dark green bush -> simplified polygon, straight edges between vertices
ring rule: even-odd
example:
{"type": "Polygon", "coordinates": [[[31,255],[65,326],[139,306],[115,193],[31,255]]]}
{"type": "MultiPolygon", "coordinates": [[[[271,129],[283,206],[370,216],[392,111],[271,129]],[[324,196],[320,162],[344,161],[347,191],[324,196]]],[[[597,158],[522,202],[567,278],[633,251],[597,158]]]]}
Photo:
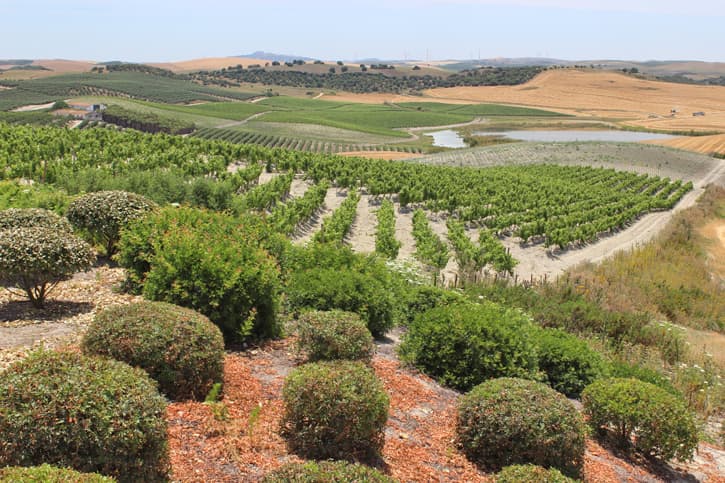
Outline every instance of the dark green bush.
{"type": "Polygon", "coordinates": [[[81,473],[71,469],[53,467],[46,464],[34,467],[9,467],[0,469],[0,483],[112,483],[117,480],[109,477],[105,477],[97,474],[81,473]]]}
{"type": "Polygon", "coordinates": [[[486,302],[482,304],[464,303],[435,308],[419,315],[409,327],[400,348],[401,357],[444,384],[460,390],[465,391],[488,379],[505,376],[531,378],[538,377],[536,352],[531,337],[532,327],[527,317],[517,310],[508,309],[493,303],[486,302]]]}
{"type": "Polygon", "coordinates": [[[285,410],[282,422],[282,434],[286,437],[290,450],[306,457],[317,459],[331,458],[356,460],[374,457],[384,446],[384,427],[388,417],[389,399],[381,382],[370,368],[360,362],[348,361],[328,361],[306,364],[294,370],[285,381],[283,392],[285,410]]]}
{"type": "Polygon", "coordinates": [[[144,372],[117,361],[72,353],[42,352],[34,353],[0,373],[0,465],[29,466],[44,463],[112,476],[123,482],[150,481],[166,480],[169,467],[165,414],[166,402],[156,389],[156,383],[144,372]]]}
{"type": "Polygon", "coordinates": [[[143,369],[158,382],[161,392],[171,399],[177,400],[190,399],[204,399],[214,383],[222,380],[224,359],[224,344],[221,332],[208,318],[192,310],[165,303],[144,301],[138,303],[110,307],[97,314],[83,338],[82,345],[84,353],[109,357],[143,369]]]}
{"type": "Polygon", "coordinates": [[[449,290],[439,287],[428,285],[422,285],[420,286],[414,286],[410,288],[407,304],[407,320],[409,324],[414,320],[416,316],[434,308],[459,303],[465,301],[465,297],[461,294],[455,291],[449,290]]]}
{"type": "Polygon", "coordinates": [[[555,468],[551,468],[547,469],[537,465],[526,464],[528,465],[513,465],[503,468],[496,476],[496,483],[574,483],[577,481],[564,475],[555,468]]]}
{"type": "Polygon", "coordinates": [[[547,383],[556,390],[570,397],[579,397],[583,389],[592,382],[605,374],[605,365],[601,355],[591,348],[584,340],[559,329],[542,329],[536,332],[536,336],[539,368],[545,373],[547,383]]]}
{"type": "Polygon", "coordinates": [[[299,317],[297,331],[299,336],[297,344],[299,349],[306,354],[309,361],[342,359],[347,360],[359,360],[369,363],[375,350],[373,338],[364,321],[357,314],[336,310],[331,311],[313,311],[305,313],[299,317]]]}
{"type": "Polygon", "coordinates": [[[694,417],[686,407],[682,399],[654,385],[636,379],[611,378],[598,380],[586,388],[582,394],[582,401],[591,426],[600,433],[605,429],[613,429],[621,445],[630,445],[633,433],[635,437],[633,443],[635,448],[646,453],[665,459],[677,458],[681,460],[691,459],[698,442],[698,432],[694,417]]]}
{"type": "Polygon", "coordinates": [[[277,312],[280,287],[279,270],[275,259],[260,246],[266,234],[260,224],[249,218],[234,218],[227,215],[186,208],[176,209],[170,208],[136,221],[123,231],[119,247],[119,261],[128,271],[130,289],[140,290],[148,299],[168,302],[193,309],[209,317],[221,330],[227,340],[237,340],[249,337],[270,337],[278,335],[277,312]]]}
{"type": "Polygon", "coordinates": [[[20,289],[36,307],[42,307],[47,296],[59,282],[70,279],[76,272],[88,270],[96,258],[90,246],[70,233],[42,227],[18,227],[0,230],[0,286],[20,289]]]}
{"type": "Polygon", "coordinates": [[[123,191],[100,191],[81,196],[73,201],[69,206],[66,215],[73,226],[85,232],[94,243],[99,243],[105,248],[107,257],[113,255],[116,250],[116,245],[119,239],[121,229],[131,221],[141,217],[156,207],[155,203],[140,195],[123,191]]]}
{"type": "Polygon", "coordinates": [[[263,478],[262,483],[348,483],[352,482],[365,483],[392,483],[396,481],[372,468],[360,464],[341,461],[324,461],[316,462],[310,461],[305,463],[289,463],[270,473],[263,478]]]}
{"type": "Polygon", "coordinates": [[[12,228],[19,228],[23,227],[27,228],[34,227],[46,228],[60,232],[72,233],[72,227],[66,218],[64,218],[49,210],[37,208],[11,208],[0,211],[0,230],[12,228]]]}
{"type": "Polygon", "coordinates": [[[577,475],[583,462],[586,428],[582,417],[564,396],[545,385],[534,381],[511,378],[502,378],[488,381],[476,387],[462,398],[459,408],[457,427],[458,442],[469,459],[484,468],[494,470],[513,464],[531,464],[547,467],[555,467],[572,476],[577,475]]]}
{"type": "Polygon", "coordinates": [[[394,324],[396,313],[394,294],[377,278],[368,273],[347,269],[316,268],[296,272],[291,275],[286,291],[288,307],[297,313],[305,309],[328,310],[337,309],[357,313],[366,321],[369,330],[376,337],[384,335],[394,324]]]}

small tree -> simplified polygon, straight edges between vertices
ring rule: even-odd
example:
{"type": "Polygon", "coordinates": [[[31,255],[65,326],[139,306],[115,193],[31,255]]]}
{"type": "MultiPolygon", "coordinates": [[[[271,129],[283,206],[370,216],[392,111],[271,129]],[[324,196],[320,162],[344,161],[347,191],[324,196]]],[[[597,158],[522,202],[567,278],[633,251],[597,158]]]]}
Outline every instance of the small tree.
{"type": "Polygon", "coordinates": [[[90,246],[72,234],[43,227],[21,227],[0,230],[0,285],[10,289],[21,289],[35,307],[42,307],[47,296],[59,282],[69,279],[77,272],[89,269],[95,260],[95,256],[90,246]]]}
{"type": "Polygon", "coordinates": [[[93,241],[102,244],[105,248],[107,257],[113,255],[116,250],[116,244],[119,239],[121,229],[132,220],[139,218],[156,207],[155,203],[141,195],[122,191],[101,191],[83,195],[71,203],[68,208],[67,217],[74,227],[85,231],[93,241]]]}

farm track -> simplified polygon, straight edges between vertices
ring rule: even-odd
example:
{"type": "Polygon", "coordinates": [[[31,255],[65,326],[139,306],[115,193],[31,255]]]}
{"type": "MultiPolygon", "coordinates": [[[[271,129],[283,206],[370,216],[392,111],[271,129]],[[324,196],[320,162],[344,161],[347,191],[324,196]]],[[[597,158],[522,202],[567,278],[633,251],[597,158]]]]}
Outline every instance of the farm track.
{"type": "Polygon", "coordinates": [[[254,114],[240,121],[234,121],[215,126],[217,129],[221,129],[239,126],[244,125],[253,120],[264,115],[272,111],[264,111],[259,113],[254,114]]]}

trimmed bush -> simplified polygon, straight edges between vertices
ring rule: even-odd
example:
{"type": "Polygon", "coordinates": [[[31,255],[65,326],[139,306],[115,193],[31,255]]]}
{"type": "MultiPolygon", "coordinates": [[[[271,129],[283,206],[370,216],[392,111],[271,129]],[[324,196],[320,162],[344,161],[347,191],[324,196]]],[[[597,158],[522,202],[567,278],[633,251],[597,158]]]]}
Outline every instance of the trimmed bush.
{"type": "Polygon", "coordinates": [[[359,360],[369,363],[375,350],[373,338],[366,325],[357,314],[335,310],[333,311],[314,311],[303,314],[298,321],[298,349],[307,354],[308,361],[345,359],[343,360],[359,360]]]}
{"type": "Polygon", "coordinates": [[[520,312],[489,302],[481,304],[463,303],[435,308],[419,315],[409,327],[400,347],[401,357],[441,383],[462,391],[466,391],[488,379],[507,376],[513,377],[538,378],[536,352],[530,336],[532,329],[528,318],[520,312]]]}
{"type": "Polygon", "coordinates": [[[140,195],[123,191],[100,191],[81,196],[70,203],[66,215],[73,226],[85,232],[94,243],[100,243],[105,249],[108,257],[115,253],[121,229],[133,220],[139,218],[156,207],[154,202],[140,195]]]}
{"type": "Polygon", "coordinates": [[[306,364],[294,370],[286,379],[283,389],[285,410],[282,420],[282,434],[287,439],[290,450],[308,458],[319,459],[329,458],[354,460],[371,458],[378,454],[384,445],[384,427],[388,417],[389,399],[381,382],[370,368],[360,362],[348,361],[328,361],[306,364]]]}
{"type": "Polygon", "coordinates": [[[95,260],[95,256],[90,246],[70,233],[42,227],[19,227],[0,230],[0,285],[11,288],[20,288],[36,307],[42,307],[47,296],[59,282],[70,279],[76,272],[89,270],[95,260]]]}
{"type": "Polygon", "coordinates": [[[0,469],[0,483],[114,483],[116,480],[112,478],[90,473],[81,473],[71,469],[63,468],[58,468],[45,464],[34,467],[9,467],[0,469]]]}
{"type": "Polygon", "coordinates": [[[394,294],[373,275],[350,269],[317,268],[296,272],[291,275],[286,291],[288,307],[296,313],[306,309],[325,310],[337,309],[357,313],[365,321],[370,332],[376,337],[382,336],[393,326],[395,318],[395,303],[394,294]]]}
{"type": "Polygon", "coordinates": [[[262,483],[347,483],[351,482],[380,483],[395,483],[395,480],[381,473],[377,470],[360,464],[341,461],[325,461],[315,462],[311,461],[304,463],[289,463],[270,473],[263,478],[262,483]]]}
{"type": "Polygon", "coordinates": [[[591,426],[601,434],[605,428],[613,429],[621,445],[633,444],[636,449],[666,460],[673,458],[684,460],[691,459],[698,442],[697,428],[694,417],[689,411],[681,399],[654,385],[636,379],[611,378],[597,380],[582,392],[582,401],[591,426]],[[635,435],[633,443],[631,437],[635,435]]]}
{"type": "Polygon", "coordinates": [[[596,379],[603,377],[606,369],[601,355],[592,349],[587,342],[562,330],[556,329],[543,329],[536,332],[536,336],[539,368],[546,374],[546,380],[552,388],[570,397],[578,398],[584,388],[596,379]]]}
{"type": "Polygon", "coordinates": [[[164,210],[133,223],[123,232],[119,247],[119,263],[128,269],[129,288],[140,290],[147,299],[166,302],[194,309],[210,318],[221,330],[226,340],[235,341],[250,337],[275,337],[281,332],[276,320],[280,288],[279,271],[276,261],[259,245],[264,234],[257,223],[246,218],[238,219],[222,214],[184,208],[176,210],[164,210]]]}
{"type": "Polygon", "coordinates": [[[505,467],[496,476],[495,483],[576,483],[576,480],[570,478],[564,475],[555,468],[551,468],[547,469],[537,465],[526,464],[528,465],[513,465],[505,467]]]}
{"type": "Polygon", "coordinates": [[[534,381],[512,378],[502,378],[488,381],[476,387],[462,398],[459,408],[457,426],[458,442],[469,459],[484,468],[494,470],[513,464],[531,464],[547,467],[555,467],[572,476],[577,475],[583,462],[586,428],[582,417],[564,396],[545,385],[534,381]]]}
{"type": "Polygon", "coordinates": [[[144,301],[138,303],[110,307],[97,314],[83,338],[82,345],[84,353],[109,357],[143,369],[158,382],[161,392],[172,400],[194,399],[199,400],[205,397],[214,383],[222,380],[224,359],[224,344],[221,332],[208,318],[192,310],[165,303],[144,301]]]}
{"type": "Polygon", "coordinates": [[[162,481],[166,479],[169,468],[165,414],[166,402],[156,389],[156,383],[144,372],[117,361],[77,354],[39,351],[12,365],[0,375],[0,465],[29,466],[44,463],[112,476],[123,482],[148,481],[162,481]]]}
{"type": "Polygon", "coordinates": [[[29,227],[36,227],[45,228],[61,232],[72,233],[72,227],[68,220],[49,210],[36,208],[12,208],[0,211],[0,230],[12,228],[29,227]]]}

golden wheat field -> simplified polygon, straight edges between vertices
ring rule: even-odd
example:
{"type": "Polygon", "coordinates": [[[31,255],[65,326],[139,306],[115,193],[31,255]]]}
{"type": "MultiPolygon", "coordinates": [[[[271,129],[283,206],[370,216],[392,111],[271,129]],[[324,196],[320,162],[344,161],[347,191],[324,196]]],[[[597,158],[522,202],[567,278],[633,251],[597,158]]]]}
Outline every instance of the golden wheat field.
{"type": "Polygon", "coordinates": [[[152,66],[170,70],[174,72],[190,72],[198,70],[216,70],[232,66],[241,65],[245,68],[253,64],[263,65],[268,61],[257,59],[234,57],[210,57],[174,62],[154,63],[148,64],[152,66]]]}
{"type": "Polygon", "coordinates": [[[663,129],[725,130],[725,88],[717,86],[700,86],[645,80],[614,72],[569,70],[547,70],[528,83],[517,86],[469,87],[438,88],[426,91],[426,96],[440,100],[462,100],[470,102],[491,102],[538,107],[576,115],[586,115],[627,120],[628,124],[663,129]],[[704,116],[693,117],[693,112],[705,112],[704,116]],[[670,117],[673,108],[677,113],[670,117]]]}
{"type": "Polygon", "coordinates": [[[718,135],[689,137],[678,137],[670,139],[649,141],[645,143],[655,144],[691,151],[707,154],[714,153],[725,153],[725,134],[718,135]]]}

